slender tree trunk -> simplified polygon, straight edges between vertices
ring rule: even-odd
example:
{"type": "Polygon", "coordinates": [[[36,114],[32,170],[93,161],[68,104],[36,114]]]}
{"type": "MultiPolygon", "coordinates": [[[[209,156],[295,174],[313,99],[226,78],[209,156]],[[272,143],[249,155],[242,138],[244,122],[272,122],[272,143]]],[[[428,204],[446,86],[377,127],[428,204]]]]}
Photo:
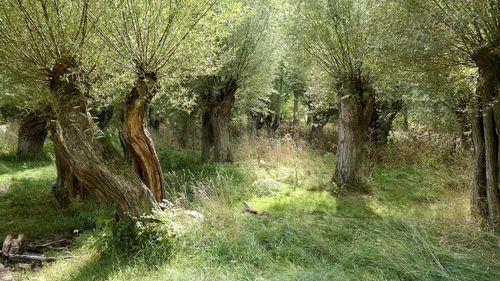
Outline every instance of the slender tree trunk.
{"type": "Polygon", "coordinates": [[[497,99],[500,97],[498,88],[500,84],[500,59],[491,50],[485,49],[476,54],[475,59],[479,75],[476,93],[476,98],[479,102],[480,107],[476,106],[472,122],[472,128],[475,152],[475,158],[473,174],[473,181],[471,187],[471,206],[472,213],[476,218],[481,217],[493,226],[500,226],[500,203],[499,180],[500,168],[499,161],[500,156],[499,149],[500,141],[499,137],[500,127],[500,105],[497,99]]]}
{"type": "Polygon", "coordinates": [[[77,79],[83,75],[79,70],[78,66],[69,59],[55,64],[50,82],[50,89],[54,96],[54,108],[56,119],[54,140],[56,148],[60,153],[61,158],[68,162],[74,174],[90,194],[99,201],[110,201],[116,205],[119,217],[123,219],[134,219],[159,207],[152,194],[128,165],[123,163],[122,159],[109,143],[99,136],[101,132],[96,129],[87,108],[86,94],[82,92],[83,82],[77,79]]]}
{"type": "Polygon", "coordinates": [[[43,149],[44,143],[48,133],[48,117],[35,114],[27,114],[22,120],[21,125],[19,129],[18,136],[18,143],[17,154],[19,158],[26,159],[35,159],[43,157],[43,149]]]}
{"type": "Polygon", "coordinates": [[[340,99],[338,145],[336,167],[333,180],[338,186],[346,188],[349,190],[356,190],[362,182],[362,165],[366,155],[365,144],[368,139],[368,134],[367,130],[370,122],[374,104],[374,97],[371,89],[367,89],[363,83],[362,78],[357,81],[353,81],[346,85],[342,90],[343,95],[340,99]]]}
{"type": "Polygon", "coordinates": [[[202,122],[202,134],[202,159],[206,160],[209,159],[210,152],[213,152],[214,160],[217,162],[232,162],[233,158],[231,150],[230,133],[229,126],[231,111],[235,101],[235,96],[237,89],[237,85],[235,81],[230,81],[220,89],[219,95],[215,96],[209,95],[205,101],[206,104],[202,122]]]}
{"type": "Polygon", "coordinates": [[[149,108],[149,103],[158,90],[158,86],[156,80],[155,75],[138,80],[131,92],[127,97],[124,106],[122,128],[122,139],[129,154],[137,174],[143,182],[152,192],[157,202],[161,202],[165,197],[164,182],[163,175],[159,160],[154,145],[147,128],[147,124],[149,108]]]}

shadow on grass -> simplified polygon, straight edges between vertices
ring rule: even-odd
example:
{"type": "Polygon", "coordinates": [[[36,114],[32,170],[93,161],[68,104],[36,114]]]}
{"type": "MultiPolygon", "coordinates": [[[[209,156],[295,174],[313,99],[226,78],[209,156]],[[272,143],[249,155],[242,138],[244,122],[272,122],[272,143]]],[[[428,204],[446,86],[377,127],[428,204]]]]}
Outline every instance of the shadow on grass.
{"type": "Polygon", "coordinates": [[[89,261],[82,266],[78,267],[77,270],[70,274],[69,276],[61,278],[58,280],[75,281],[98,280],[108,280],[112,275],[121,270],[122,270],[130,264],[125,258],[117,258],[105,253],[104,253],[95,258],[94,258],[89,261]]]}
{"type": "Polygon", "coordinates": [[[51,188],[55,175],[52,167],[48,166],[46,162],[44,165],[36,163],[25,164],[31,168],[21,168],[18,172],[10,173],[8,178],[4,177],[0,182],[0,238],[8,234],[26,234],[29,240],[34,239],[56,237],[70,233],[75,229],[87,229],[94,226],[94,220],[96,209],[94,203],[76,204],[65,210],[61,209],[53,197],[51,192],[51,188]],[[37,169],[30,167],[39,165],[37,169]]]}

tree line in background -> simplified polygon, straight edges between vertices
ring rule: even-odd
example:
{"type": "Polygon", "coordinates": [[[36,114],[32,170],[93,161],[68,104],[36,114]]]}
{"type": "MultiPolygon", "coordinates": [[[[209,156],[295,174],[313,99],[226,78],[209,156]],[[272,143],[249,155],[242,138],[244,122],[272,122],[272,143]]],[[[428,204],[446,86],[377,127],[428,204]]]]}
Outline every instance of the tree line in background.
{"type": "Polygon", "coordinates": [[[2,87],[0,109],[3,121],[19,121],[18,157],[34,158],[42,156],[44,140],[49,136],[54,145],[57,179],[53,188],[56,199],[64,208],[78,198],[89,196],[100,202],[115,204],[120,219],[134,220],[144,214],[160,209],[166,194],[162,171],[150,132],[169,120],[180,146],[187,146],[196,122],[200,124],[200,154],[203,161],[232,162],[232,123],[239,127],[245,119],[249,137],[254,138],[264,133],[275,137],[282,131],[298,137],[300,126],[309,125],[308,139],[313,143],[322,138],[324,127],[331,122],[337,125],[336,162],[332,180],[342,191],[363,191],[368,161],[377,161],[376,152],[388,142],[396,117],[415,126],[430,127],[437,133],[455,132],[465,147],[472,141],[474,157],[471,203],[473,217],[497,227],[500,223],[499,107],[497,101],[500,81],[500,2],[493,0],[406,0],[402,1],[340,0],[147,0],[57,0],[5,0],[0,3],[0,47],[2,87]],[[118,130],[122,151],[115,149],[108,136],[114,130],[118,130]]]}

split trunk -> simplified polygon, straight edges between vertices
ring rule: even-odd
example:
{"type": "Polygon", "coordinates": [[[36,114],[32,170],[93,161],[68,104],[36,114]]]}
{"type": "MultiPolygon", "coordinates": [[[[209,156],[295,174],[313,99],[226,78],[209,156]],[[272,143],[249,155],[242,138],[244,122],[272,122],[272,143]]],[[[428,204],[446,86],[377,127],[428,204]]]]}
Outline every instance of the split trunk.
{"type": "Polygon", "coordinates": [[[125,102],[121,130],[121,140],[125,150],[125,154],[130,158],[137,174],[145,185],[151,190],[157,202],[161,202],[165,197],[165,191],[163,174],[154,144],[147,128],[147,124],[150,102],[158,90],[158,86],[155,75],[151,74],[136,81],[135,86],[127,97],[125,102]]]}
{"type": "Polygon", "coordinates": [[[499,187],[500,167],[499,163],[500,127],[500,104],[498,103],[500,79],[500,58],[487,50],[483,50],[475,55],[475,61],[478,68],[479,75],[476,92],[472,121],[472,132],[475,154],[474,158],[473,177],[471,188],[471,208],[473,217],[483,220],[496,227],[500,226],[500,196],[499,187]]]}

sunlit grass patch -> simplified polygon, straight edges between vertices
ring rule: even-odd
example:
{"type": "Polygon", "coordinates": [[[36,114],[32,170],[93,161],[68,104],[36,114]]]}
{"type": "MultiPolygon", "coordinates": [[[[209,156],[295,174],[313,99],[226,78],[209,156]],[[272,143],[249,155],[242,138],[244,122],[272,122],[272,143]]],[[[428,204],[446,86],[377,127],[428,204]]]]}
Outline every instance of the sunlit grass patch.
{"type": "Polygon", "coordinates": [[[400,168],[376,166],[369,181],[372,190],[370,194],[333,194],[330,181],[335,159],[333,155],[286,143],[274,143],[274,148],[259,148],[250,146],[238,153],[246,153],[253,158],[244,157],[231,164],[202,163],[193,151],[160,147],[159,152],[165,175],[169,197],[175,204],[200,211],[207,218],[201,226],[192,228],[173,246],[171,256],[155,259],[154,263],[136,253],[126,254],[113,248],[110,226],[113,214],[90,204],[76,205],[67,211],[61,211],[52,199],[48,188],[55,175],[50,164],[21,170],[23,163],[7,164],[12,171],[0,176],[3,182],[9,182],[8,191],[17,190],[8,198],[18,198],[22,205],[9,205],[8,200],[0,195],[0,204],[5,204],[4,216],[18,213],[26,216],[18,218],[13,228],[44,236],[84,225],[87,229],[71,248],[72,259],[59,261],[43,268],[37,272],[24,275],[28,280],[156,280],[430,280],[500,280],[500,239],[496,233],[487,231],[468,221],[467,212],[468,196],[466,191],[467,177],[442,169],[431,170],[405,167],[400,168]],[[248,202],[260,215],[243,212],[243,202],[248,202]],[[27,205],[35,205],[40,202],[46,209],[34,207],[29,210],[27,205]],[[37,234],[36,222],[45,224],[37,234]],[[294,154],[287,153],[294,147],[300,150],[294,154]],[[29,194],[38,194],[30,200],[29,194]]]}

